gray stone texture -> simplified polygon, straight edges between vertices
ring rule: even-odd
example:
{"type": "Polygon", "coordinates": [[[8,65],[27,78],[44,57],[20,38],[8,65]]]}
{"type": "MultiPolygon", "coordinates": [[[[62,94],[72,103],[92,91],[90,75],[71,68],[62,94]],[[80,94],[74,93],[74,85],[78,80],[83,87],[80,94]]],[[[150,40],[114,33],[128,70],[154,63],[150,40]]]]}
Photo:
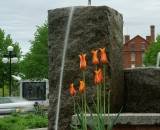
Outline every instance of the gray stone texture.
{"type": "Polygon", "coordinates": [[[125,69],[124,72],[124,78],[125,82],[124,89],[124,107],[123,111],[125,112],[142,113],[159,113],[160,111],[160,68],[135,68],[133,69],[125,69]]]}
{"type": "MultiPolygon", "coordinates": [[[[96,99],[96,88],[94,82],[94,77],[93,73],[94,71],[94,67],[92,64],[92,57],[91,50],[96,50],[100,48],[106,48],[109,61],[106,65],[106,76],[105,78],[107,82],[107,90],[110,89],[111,91],[111,112],[118,112],[121,108],[123,104],[123,97],[124,79],[123,56],[123,19],[122,15],[115,10],[106,6],[88,6],[84,7],[75,7],[71,23],[66,55],[65,58],[65,62],[63,78],[60,109],[58,129],[61,130],[69,130],[70,128],[71,118],[73,114],[73,100],[69,92],[69,85],[74,82],[76,91],[79,89],[79,81],[83,79],[82,76],[82,72],[79,68],[79,59],[78,55],[86,52],[87,68],[85,71],[86,75],[86,84],[87,102],[90,107],[93,105],[92,98],[96,99]]],[[[49,43],[49,65],[50,63],[49,72],[49,82],[50,86],[49,91],[50,92],[49,97],[50,108],[49,109],[49,130],[53,130],[53,127],[55,123],[55,119],[57,104],[57,100],[61,67],[61,63],[62,59],[64,42],[67,24],[70,11],[71,7],[67,7],[48,11],[48,21],[49,29],[48,27],[49,43]]],[[[77,104],[81,104],[81,94],[77,91],[76,97],[74,97],[77,104]]],[[[102,65],[98,65],[98,68],[102,68],[102,65]]]]}
{"type": "MultiPolygon", "coordinates": [[[[159,125],[160,123],[160,114],[158,113],[121,113],[115,123],[115,125],[159,125]]],[[[73,115],[72,118],[72,124],[75,125],[80,125],[80,123],[79,123],[77,115],[73,115]]],[[[104,124],[107,125],[108,125],[108,115],[106,114],[104,115],[102,115],[103,121],[104,119],[104,124]]],[[[87,122],[92,123],[92,120],[89,114],[87,115],[86,116],[87,122]]],[[[117,116],[117,112],[116,114],[110,114],[110,121],[111,121],[117,116]]],[[[94,115],[94,119],[98,118],[97,115],[94,115]]]]}

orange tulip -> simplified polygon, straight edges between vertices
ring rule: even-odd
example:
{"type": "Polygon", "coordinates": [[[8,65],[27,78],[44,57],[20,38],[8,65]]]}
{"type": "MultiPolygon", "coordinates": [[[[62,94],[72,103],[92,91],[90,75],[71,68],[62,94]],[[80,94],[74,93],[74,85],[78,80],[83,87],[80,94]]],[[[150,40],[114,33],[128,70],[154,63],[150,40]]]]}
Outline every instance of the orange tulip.
{"type": "Polygon", "coordinates": [[[84,81],[80,81],[80,85],[79,90],[82,94],[85,90],[84,85],[84,81]]]}
{"type": "Polygon", "coordinates": [[[74,83],[70,84],[70,95],[73,96],[76,94],[76,90],[74,88],[74,84],[72,84],[74,83]]]}
{"type": "Polygon", "coordinates": [[[98,73],[99,77],[102,83],[103,79],[103,76],[101,68],[100,70],[99,68],[98,73]]]}
{"type": "Polygon", "coordinates": [[[94,51],[93,49],[92,51],[92,57],[93,55],[92,60],[92,64],[95,65],[99,64],[99,60],[97,54],[98,50],[94,51]]]}
{"type": "Polygon", "coordinates": [[[101,55],[100,63],[104,64],[108,62],[108,61],[106,54],[106,49],[105,48],[101,49],[103,48],[99,48],[101,55]]]}
{"type": "Polygon", "coordinates": [[[80,69],[85,70],[86,68],[86,61],[85,57],[86,59],[86,54],[81,53],[83,54],[81,55],[79,55],[80,61],[80,69]]]}
{"type": "Polygon", "coordinates": [[[100,84],[101,82],[101,77],[99,75],[99,70],[97,71],[95,71],[95,79],[94,80],[95,84],[100,84]]]}

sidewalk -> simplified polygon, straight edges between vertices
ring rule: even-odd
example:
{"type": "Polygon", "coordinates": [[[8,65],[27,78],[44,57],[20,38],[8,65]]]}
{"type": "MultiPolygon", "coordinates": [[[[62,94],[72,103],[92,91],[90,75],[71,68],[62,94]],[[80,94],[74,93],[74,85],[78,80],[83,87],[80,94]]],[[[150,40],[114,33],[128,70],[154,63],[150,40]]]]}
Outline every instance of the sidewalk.
{"type": "Polygon", "coordinates": [[[0,118],[2,118],[6,116],[11,116],[9,115],[0,115],[0,118]]]}

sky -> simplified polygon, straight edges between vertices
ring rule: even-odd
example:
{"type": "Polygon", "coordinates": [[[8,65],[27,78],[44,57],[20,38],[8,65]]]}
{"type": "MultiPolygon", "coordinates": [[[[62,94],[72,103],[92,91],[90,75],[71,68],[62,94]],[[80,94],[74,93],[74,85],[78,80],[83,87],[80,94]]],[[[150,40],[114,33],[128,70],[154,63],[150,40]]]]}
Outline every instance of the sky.
{"type": "MultiPolygon", "coordinates": [[[[48,19],[48,10],[52,10],[53,9],[74,6],[88,6],[88,0],[0,0],[0,27],[3,31],[4,29],[5,35],[6,35],[10,34],[13,41],[13,43],[18,42],[24,55],[28,52],[31,45],[29,41],[33,41],[34,39],[34,33],[36,32],[37,28],[36,26],[42,26],[48,19]]],[[[138,35],[143,36],[141,37],[145,38],[150,35],[150,25],[154,25],[155,27],[155,36],[160,33],[160,0],[91,0],[91,6],[108,6],[116,10],[123,15],[123,23],[124,21],[123,30],[123,35],[130,35],[130,39],[138,35]]]]}

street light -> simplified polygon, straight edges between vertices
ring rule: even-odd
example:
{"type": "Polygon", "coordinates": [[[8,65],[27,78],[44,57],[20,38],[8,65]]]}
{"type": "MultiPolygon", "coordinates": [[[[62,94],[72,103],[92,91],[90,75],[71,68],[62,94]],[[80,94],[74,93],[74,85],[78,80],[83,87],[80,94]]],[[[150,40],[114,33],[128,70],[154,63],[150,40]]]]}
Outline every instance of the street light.
{"type": "Polygon", "coordinates": [[[155,66],[159,67],[160,61],[160,52],[158,52],[157,57],[157,65],[155,66]]]}
{"type": "Polygon", "coordinates": [[[8,49],[9,54],[7,55],[3,55],[4,58],[1,60],[5,63],[9,62],[10,66],[10,81],[9,92],[9,96],[11,96],[11,72],[12,68],[11,67],[11,63],[17,63],[18,61],[18,57],[17,59],[16,54],[12,54],[13,48],[12,46],[8,46],[7,51],[8,49]]]}

